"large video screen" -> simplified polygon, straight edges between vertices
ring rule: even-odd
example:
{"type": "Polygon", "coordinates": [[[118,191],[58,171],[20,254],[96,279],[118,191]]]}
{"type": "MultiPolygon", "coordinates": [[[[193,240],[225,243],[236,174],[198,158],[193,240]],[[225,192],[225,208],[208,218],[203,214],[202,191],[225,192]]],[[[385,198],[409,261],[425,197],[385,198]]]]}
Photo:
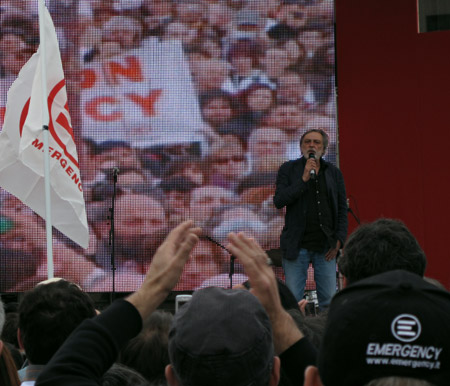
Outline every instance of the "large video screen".
{"type": "MultiPolygon", "coordinates": [[[[310,128],[323,128],[331,139],[325,159],[336,164],[337,147],[335,81],[334,6],[330,0],[46,0],[56,28],[65,74],[71,119],[77,148],[90,234],[89,249],[83,249],[57,231],[53,232],[54,275],[74,281],[88,292],[109,291],[113,289],[111,258],[114,249],[116,291],[124,292],[136,290],[143,280],[154,253],[170,229],[185,219],[191,219],[203,229],[204,236],[194,250],[175,291],[191,290],[209,285],[227,286],[229,282],[230,256],[226,249],[226,236],[231,231],[243,231],[257,239],[265,250],[277,250],[285,212],[276,209],[272,202],[277,171],[282,162],[300,157],[299,140],[302,133],[310,128]],[[111,208],[114,208],[114,243],[111,243],[111,208]],[[115,168],[118,172],[116,185],[113,176],[115,168]]],[[[24,204],[0,188],[0,292],[22,292],[47,278],[45,222],[24,204]]],[[[8,90],[22,67],[39,46],[38,0],[2,0],[0,8],[0,125],[3,126],[8,90]]],[[[241,265],[234,263],[234,284],[245,279],[241,265]]]]}

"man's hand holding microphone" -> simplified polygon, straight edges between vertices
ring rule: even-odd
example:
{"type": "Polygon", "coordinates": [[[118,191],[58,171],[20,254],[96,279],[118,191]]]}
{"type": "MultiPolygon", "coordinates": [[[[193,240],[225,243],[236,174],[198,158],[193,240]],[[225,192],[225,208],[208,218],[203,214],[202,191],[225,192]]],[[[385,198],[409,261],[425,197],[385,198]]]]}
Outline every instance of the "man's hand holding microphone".
{"type": "Polygon", "coordinates": [[[304,182],[306,182],[310,180],[310,178],[315,179],[319,169],[319,165],[316,159],[316,155],[314,152],[310,152],[305,166],[304,171],[302,178],[304,182]]]}

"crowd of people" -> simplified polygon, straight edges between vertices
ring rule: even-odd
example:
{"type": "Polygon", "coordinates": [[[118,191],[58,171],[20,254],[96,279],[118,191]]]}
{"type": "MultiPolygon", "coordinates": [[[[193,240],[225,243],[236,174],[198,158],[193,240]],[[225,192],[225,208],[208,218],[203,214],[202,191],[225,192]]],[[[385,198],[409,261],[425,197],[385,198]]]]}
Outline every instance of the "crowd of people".
{"type": "MultiPolygon", "coordinates": [[[[112,169],[118,167],[114,221],[115,241],[116,291],[133,291],[142,283],[149,263],[168,231],[183,220],[192,219],[213,241],[203,239],[176,288],[181,291],[199,288],[205,281],[221,283],[228,273],[230,254],[222,247],[229,231],[244,231],[255,238],[265,250],[278,249],[284,214],[272,204],[277,170],[283,162],[300,156],[299,139],[302,133],[312,128],[324,128],[330,139],[326,160],[335,165],[337,136],[335,122],[333,1],[327,0],[116,0],[78,0],[69,2],[47,1],[57,31],[66,79],[70,110],[80,164],[90,232],[90,247],[84,251],[56,232],[54,238],[55,275],[68,278],[88,291],[108,291],[112,290],[110,220],[114,190],[112,169]],[[167,90],[174,98],[167,103],[160,90],[167,90]],[[187,79],[181,77],[185,67],[189,70],[187,79]],[[152,57],[159,51],[154,47],[162,47],[160,57],[152,57]],[[173,115],[171,103],[178,108],[173,115]]],[[[1,190],[0,212],[2,253],[12,258],[0,258],[0,291],[23,291],[46,278],[45,237],[43,222],[13,197],[1,190]]],[[[0,17],[0,123],[4,115],[7,91],[20,69],[39,44],[37,7],[34,1],[7,1],[2,1],[0,17]]]]}
{"type": "Polygon", "coordinates": [[[141,287],[126,298],[117,300],[101,312],[95,310],[92,300],[78,285],[64,279],[54,279],[40,283],[25,294],[17,307],[0,305],[0,378],[4,386],[88,385],[129,386],[224,385],[256,385],[447,386],[450,373],[450,338],[448,327],[450,320],[450,293],[437,281],[424,277],[427,259],[415,237],[400,220],[380,219],[359,227],[348,238],[338,265],[344,277],[346,287],[334,296],[328,309],[315,316],[305,316],[294,296],[277,278],[267,262],[267,254],[255,240],[242,233],[229,232],[226,245],[243,266],[249,280],[230,289],[212,286],[194,291],[192,299],[173,314],[157,309],[178,282],[202,231],[190,221],[183,222],[171,231],[157,250],[141,287]]]}
{"type": "MultiPolygon", "coordinates": [[[[277,249],[286,211],[280,208],[290,203],[275,193],[276,173],[285,162],[300,157],[300,137],[306,133],[320,133],[323,141],[313,145],[327,151],[319,165],[335,171],[337,142],[334,85],[333,0],[51,0],[47,3],[57,29],[66,75],[69,104],[81,168],[91,238],[88,250],[83,250],[56,231],[53,246],[55,276],[63,278],[47,280],[44,221],[8,193],[0,191],[0,292],[24,292],[18,304],[0,302],[0,384],[7,386],[98,385],[109,386],[244,385],[448,386],[450,376],[450,293],[436,281],[424,277],[427,259],[417,240],[402,221],[383,218],[359,227],[345,240],[346,229],[331,235],[332,246],[344,251],[336,260],[345,287],[322,305],[318,316],[306,316],[305,301],[297,299],[282,279],[281,268],[271,267],[268,251],[277,249]],[[114,246],[116,290],[132,293],[98,311],[88,292],[111,291],[111,251],[114,246]],[[159,309],[171,291],[194,290],[191,300],[174,314],[159,309]],[[171,103],[177,107],[178,116],[166,122],[157,115],[172,114],[171,103]],[[167,57],[149,57],[163,46],[167,57]],[[183,85],[182,91],[164,88],[176,82],[183,85]],[[114,245],[110,244],[111,216],[114,220],[114,245]],[[234,288],[230,288],[229,269],[234,269],[234,288]],[[172,68],[177,68],[177,78],[166,79],[172,68]],[[175,96],[167,105],[163,91],[175,96]],[[119,168],[116,187],[112,170],[119,168]]],[[[36,2],[3,0],[0,7],[0,120],[3,116],[7,90],[39,43],[36,2]]],[[[331,212],[327,214],[324,225],[330,224],[331,212]]],[[[317,166],[318,160],[304,161],[317,166]]]]}

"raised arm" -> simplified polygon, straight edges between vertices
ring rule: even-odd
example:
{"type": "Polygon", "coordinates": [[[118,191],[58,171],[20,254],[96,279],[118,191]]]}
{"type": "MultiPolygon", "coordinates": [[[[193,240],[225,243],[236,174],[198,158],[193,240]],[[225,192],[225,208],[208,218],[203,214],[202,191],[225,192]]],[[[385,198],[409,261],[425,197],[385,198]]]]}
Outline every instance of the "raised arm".
{"type": "Polygon", "coordinates": [[[122,346],[139,333],[142,327],[142,320],[152,313],[166,297],[177,282],[182,272],[184,265],[197,242],[200,228],[193,228],[192,222],[188,221],[181,224],[169,233],[166,239],[156,252],[146,277],[140,289],[124,300],[117,301],[96,318],[83,322],[58,351],[41,374],[36,382],[36,386],[89,386],[99,385],[101,377],[115,361],[122,346]]]}
{"type": "Polygon", "coordinates": [[[251,291],[261,302],[269,316],[272,325],[274,344],[276,354],[280,356],[281,362],[281,367],[285,375],[290,381],[292,385],[299,385],[303,384],[304,374],[306,368],[310,365],[314,365],[316,361],[317,351],[298,328],[291,316],[285,311],[281,304],[274,272],[267,262],[268,256],[257,243],[254,239],[250,239],[241,233],[238,234],[230,233],[228,237],[230,243],[227,247],[233,255],[237,257],[242,264],[249,278],[251,286],[251,291]]]}

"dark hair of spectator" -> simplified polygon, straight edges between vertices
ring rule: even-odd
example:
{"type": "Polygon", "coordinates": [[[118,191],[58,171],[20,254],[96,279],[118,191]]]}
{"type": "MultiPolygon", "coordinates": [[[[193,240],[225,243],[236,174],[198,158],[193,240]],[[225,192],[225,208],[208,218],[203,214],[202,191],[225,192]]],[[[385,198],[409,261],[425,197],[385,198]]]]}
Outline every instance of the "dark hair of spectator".
{"type": "Polygon", "coordinates": [[[90,297],[75,284],[65,280],[58,281],[46,284],[40,284],[25,294],[19,306],[19,326],[21,339],[28,359],[33,364],[45,365],[75,328],[84,320],[96,315],[94,304],[90,297]]]}
{"type": "Polygon", "coordinates": [[[200,106],[202,109],[208,104],[212,101],[216,99],[223,99],[229,102],[231,108],[233,108],[233,99],[231,95],[226,92],[219,89],[215,89],[213,90],[207,91],[203,93],[199,96],[199,100],[200,106]]]}
{"type": "Polygon", "coordinates": [[[249,39],[241,39],[232,44],[227,53],[227,59],[230,63],[233,58],[240,57],[249,57],[253,60],[253,64],[256,65],[260,56],[261,56],[262,52],[261,46],[256,42],[249,39]]]}
{"type": "Polygon", "coordinates": [[[359,280],[381,273],[393,270],[402,269],[416,274],[423,277],[427,263],[425,254],[416,239],[403,222],[393,219],[381,218],[371,223],[362,225],[355,230],[349,237],[344,246],[344,252],[338,261],[339,270],[346,278],[349,284],[359,280]]]}
{"type": "Polygon", "coordinates": [[[334,67],[334,63],[329,63],[328,58],[329,53],[327,52],[331,49],[335,50],[333,44],[325,44],[317,49],[312,60],[312,70],[316,73],[329,74],[333,74],[335,69],[334,67]]]}
{"type": "Polygon", "coordinates": [[[3,330],[1,333],[1,340],[11,344],[18,348],[19,348],[19,344],[17,338],[17,333],[19,318],[19,314],[16,312],[10,312],[6,313],[4,326],[3,325],[3,330]]]}
{"type": "Polygon", "coordinates": [[[120,364],[114,364],[103,376],[100,383],[101,386],[150,386],[150,383],[140,374],[136,371],[124,365],[120,364]]]}
{"type": "Polygon", "coordinates": [[[163,381],[165,378],[164,371],[166,366],[170,363],[168,351],[168,334],[173,317],[170,313],[158,310],[153,313],[145,322],[141,333],[129,342],[125,348],[121,351],[120,358],[121,363],[134,369],[144,376],[148,381],[163,381]]]}
{"type": "Polygon", "coordinates": [[[272,95],[272,98],[275,103],[276,99],[276,91],[267,84],[257,83],[252,83],[250,86],[241,91],[238,95],[239,101],[239,105],[243,107],[244,109],[248,109],[248,105],[247,98],[255,91],[261,89],[266,89],[270,91],[272,95]]]}

